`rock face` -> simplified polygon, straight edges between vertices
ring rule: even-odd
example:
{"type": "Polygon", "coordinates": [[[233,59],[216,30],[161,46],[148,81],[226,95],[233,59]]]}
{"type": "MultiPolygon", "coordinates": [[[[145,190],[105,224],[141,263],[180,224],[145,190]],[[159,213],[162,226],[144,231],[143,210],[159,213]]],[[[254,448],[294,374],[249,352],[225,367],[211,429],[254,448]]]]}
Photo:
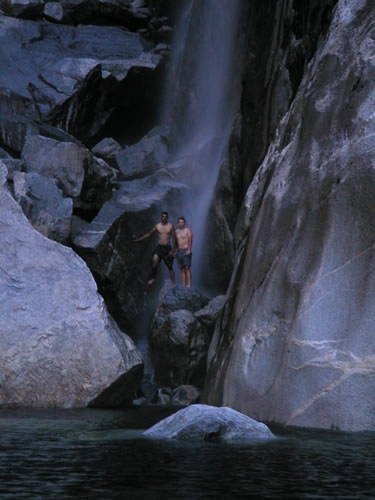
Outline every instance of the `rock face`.
{"type": "Polygon", "coordinates": [[[375,350],[373,340],[375,277],[375,229],[373,203],[375,188],[374,160],[375,156],[373,110],[375,98],[373,43],[375,14],[372,1],[338,1],[327,34],[320,39],[314,56],[304,68],[303,76],[287,110],[279,110],[282,116],[273,141],[247,192],[236,227],[236,264],[228,293],[228,300],[215,332],[209,355],[209,373],[203,400],[211,404],[231,406],[257,419],[290,425],[355,431],[375,429],[375,405],[373,394],[375,379],[375,350]]]}
{"type": "Polygon", "coordinates": [[[203,385],[205,377],[207,352],[210,340],[210,332],[193,314],[207,304],[208,299],[200,294],[198,290],[188,288],[176,285],[163,299],[159,305],[153,320],[151,338],[151,350],[156,382],[160,385],[175,388],[180,385],[191,384],[199,388],[203,385]]]}
{"type": "Polygon", "coordinates": [[[221,408],[199,405],[192,405],[173,414],[144,432],[144,436],[151,438],[158,439],[193,440],[234,442],[237,441],[243,442],[257,440],[267,440],[275,437],[267,426],[248,417],[230,408],[223,407],[221,408]]]}
{"type": "Polygon", "coordinates": [[[0,391],[0,407],[81,407],[90,404],[97,406],[122,406],[130,403],[142,374],[143,362],[132,341],[120,331],[107,312],[102,299],[97,292],[95,283],[85,263],[70,249],[47,239],[32,228],[4,184],[7,175],[5,166],[0,163],[1,185],[0,236],[2,251],[0,257],[0,305],[2,321],[0,327],[0,362],[1,366],[0,391]]]}

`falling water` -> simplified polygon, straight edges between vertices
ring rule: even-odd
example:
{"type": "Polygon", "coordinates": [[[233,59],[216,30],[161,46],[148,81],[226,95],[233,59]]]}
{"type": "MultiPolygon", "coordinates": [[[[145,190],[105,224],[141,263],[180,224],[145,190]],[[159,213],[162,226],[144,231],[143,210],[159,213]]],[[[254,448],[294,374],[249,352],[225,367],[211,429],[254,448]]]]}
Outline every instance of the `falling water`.
{"type": "Polygon", "coordinates": [[[179,146],[175,158],[187,160],[193,167],[193,177],[192,182],[193,194],[189,202],[178,208],[181,215],[187,215],[189,225],[194,233],[193,256],[194,286],[200,286],[200,266],[203,261],[203,253],[209,244],[205,237],[205,227],[220,167],[228,152],[228,145],[239,94],[238,90],[240,53],[238,45],[239,29],[240,0],[186,0],[175,33],[169,76],[164,107],[165,111],[165,121],[179,140],[179,146]]]}

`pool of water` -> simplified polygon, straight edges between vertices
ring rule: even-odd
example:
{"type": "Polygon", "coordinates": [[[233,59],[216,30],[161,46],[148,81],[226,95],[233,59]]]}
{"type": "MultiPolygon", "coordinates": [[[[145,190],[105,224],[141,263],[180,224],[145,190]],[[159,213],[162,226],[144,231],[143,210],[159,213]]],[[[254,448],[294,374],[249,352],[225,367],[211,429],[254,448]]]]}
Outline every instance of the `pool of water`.
{"type": "Polygon", "coordinates": [[[86,498],[91,499],[182,499],[235,498],[356,499],[375,498],[375,434],[349,434],[296,430],[273,430],[278,439],[269,442],[240,445],[219,444],[210,442],[189,442],[154,441],[141,436],[144,430],[172,412],[165,408],[134,408],[123,410],[0,410],[0,499],[86,498]]]}

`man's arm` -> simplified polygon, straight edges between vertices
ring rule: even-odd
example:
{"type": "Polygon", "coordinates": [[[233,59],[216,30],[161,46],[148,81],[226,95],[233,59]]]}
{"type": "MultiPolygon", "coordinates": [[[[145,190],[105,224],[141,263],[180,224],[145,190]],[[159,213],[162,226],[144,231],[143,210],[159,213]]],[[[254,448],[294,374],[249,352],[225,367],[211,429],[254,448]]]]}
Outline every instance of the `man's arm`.
{"type": "Polygon", "coordinates": [[[146,233],[142,236],[134,239],[134,242],[138,242],[145,239],[150,237],[156,230],[156,229],[155,225],[150,231],[146,233]]]}
{"type": "Polygon", "coordinates": [[[172,224],[171,231],[172,246],[172,250],[173,254],[175,254],[177,247],[177,241],[176,232],[174,227],[172,224]]]}
{"type": "Polygon", "coordinates": [[[188,238],[188,242],[187,255],[191,254],[192,245],[193,241],[193,234],[191,230],[189,228],[187,234],[188,238]]]}

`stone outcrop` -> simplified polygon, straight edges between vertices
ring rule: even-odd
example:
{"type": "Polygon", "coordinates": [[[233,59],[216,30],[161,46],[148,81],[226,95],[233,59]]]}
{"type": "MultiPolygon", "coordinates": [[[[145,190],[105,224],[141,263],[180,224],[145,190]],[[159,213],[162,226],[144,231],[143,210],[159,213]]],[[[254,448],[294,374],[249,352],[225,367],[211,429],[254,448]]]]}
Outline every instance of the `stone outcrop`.
{"type": "Polygon", "coordinates": [[[212,333],[213,318],[215,307],[215,301],[210,301],[196,289],[177,286],[168,291],[162,299],[154,316],[151,329],[151,353],[155,375],[155,380],[159,385],[169,387],[174,389],[180,385],[191,384],[199,388],[202,387],[205,379],[207,352],[212,333]],[[197,319],[202,317],[204,321],[197,319]]]}
{"type": "MultiPolygon", "coordinates": [[[[287,425],[356,431],[373,429],[375,409],[372,395],[375,377],[373,337],[374,309],[371,301],[374,294],[374,233],[373,200],[375,189],[374,162],[375,153],[373,137],[374,124],[373,109],[375,92],[373,47],[375,12],[371,1],[338,1],[327,34],[321,36],[313,57],[300,66],[300,74],[288,91],[290,106],[279,110],[280,121],[264,159],[247,190],[235,231],[236,264],[228,292],[228,300],[216,328],[209,354],[209,373],[203,400],[211,404],[228,405],[263,421],[273,421],[287,425]]],[[[274,117],[278,109],[270,108],[274,117]]],[[[289,2],[277,2],[281,6],[289,2]]]]}
{"type": "Polygon", "coordinates": [[[195,404],[183,409],[177,412],[158,423],[143,433],[145,437],[156,439],[193,440],[223,442],[244,442],[274,439],[275,437],[267,426],[248,417],[230,408],[224,407],[219,408],[206,405],[195,404]]]}
{"type": "Polygon", "coordinates": [[[185,309],[181,309],[170,313],[160,328],[153,332],[151,342],[151,347],[153,354],[153,361],[156,379],[159,384],[174,387],[184,384],[192,384],[198,387],[202,387],[204,380],[206,368],[206,360],[209,341],[208,331],[199,322],[191,312],[185,309]]]}
{"type": "Polygon", "coordinates": [[[131,339],[121,332],[107,312],[103,300],[97,292],[96,285],[85,263],[70,249],[46,238],[33,229],[4,184],[6,180],[6,167],[0,162],[1,187],[0,234],[2,251],[0,257],[0,292],[1,296],[0,355],[1,370],[0,391],[0,407],[82,407],[91,404],[95,406],[122,406],[130,403],[142,376],[143,362],[131,339]]]}

